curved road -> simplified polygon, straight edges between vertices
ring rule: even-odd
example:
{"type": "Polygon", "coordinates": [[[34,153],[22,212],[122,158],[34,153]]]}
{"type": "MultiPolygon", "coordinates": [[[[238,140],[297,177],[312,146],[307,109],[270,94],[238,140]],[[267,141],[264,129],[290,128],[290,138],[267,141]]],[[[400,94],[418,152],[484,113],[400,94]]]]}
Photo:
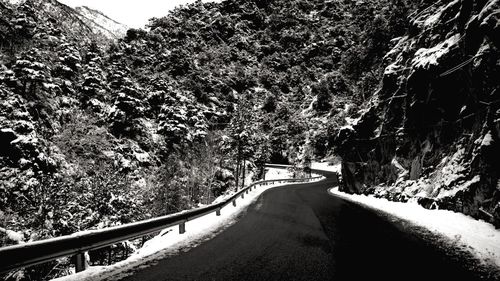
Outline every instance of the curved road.
{"type": "Polygon", "coordinates": [[[428,239],[422,239],[422,235],[409,226],[400,221],[394,221],[388,217],[327,194],[327,189],[336,184],[336,176],[330,173],[322,172],[328,179],[314,183],[278,187],[264,192],[255,204],[251,205],[239,221],[212,239],[188,251],[160,261],[151,267],[138,270],[124,280],[148,281],[179,280],[388,280],[479,280],[480,274],[469,270],[471,261],[428,239]]]}

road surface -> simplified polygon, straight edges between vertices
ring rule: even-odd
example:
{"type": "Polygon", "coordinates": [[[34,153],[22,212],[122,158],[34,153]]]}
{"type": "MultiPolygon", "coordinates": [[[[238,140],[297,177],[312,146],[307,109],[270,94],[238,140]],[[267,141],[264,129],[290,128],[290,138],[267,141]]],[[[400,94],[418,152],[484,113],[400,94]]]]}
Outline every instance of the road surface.
{"type": "Polygon", "coordinates": [[[431,239],[433,235],[427,234],[427,239],[422,239],[423,235],[404,223],[328,194],[326,190],[336,184],[336,178],[333,174],[325,173],[327,179],[320,182],[279,187],[265,191],[237,222],[212,239],[186,252],[161,260],[153,266],[135,271],[134,274],[121,280],[133,281],[192,280],[302,280],[306,281],[319,280],[479,280],[480,274],[469,270],[471,263],[469,259],[449,248],[441,246],[431,239]]]}

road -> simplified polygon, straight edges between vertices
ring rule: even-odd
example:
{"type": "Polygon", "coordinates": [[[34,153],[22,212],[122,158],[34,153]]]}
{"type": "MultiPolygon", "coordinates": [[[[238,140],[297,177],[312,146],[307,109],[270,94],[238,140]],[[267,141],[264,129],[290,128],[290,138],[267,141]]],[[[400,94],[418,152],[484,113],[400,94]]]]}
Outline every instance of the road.
{"type": "Polygon", "coordinates": [[[326,173],[327,179],[314,183],[278,187],[264,192],[237,222],[212,239],[188,251],[160,261],[153,266],[138,270],[132,275],[122,280],[132,281],[163,280],[362,280],[480,280],[480,274],[469,270],[471,262],[461,254],[436,243],[428,233],[426,240],[415,228],[376,212],[327,194],[327,190],[337,182],[334,175],[326,173]]]}

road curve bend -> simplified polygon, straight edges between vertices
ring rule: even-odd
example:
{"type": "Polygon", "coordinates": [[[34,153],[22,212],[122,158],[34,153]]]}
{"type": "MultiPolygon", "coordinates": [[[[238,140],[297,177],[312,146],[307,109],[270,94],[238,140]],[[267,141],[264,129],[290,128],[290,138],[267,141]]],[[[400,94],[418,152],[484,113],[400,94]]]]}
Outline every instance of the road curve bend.
{"type": "Polygon", "coordinates": [[[195,280],[300,280],[308,281],[319,280],[482,280],[480,274],[468,269],[471,263],[446,247],[440,247],[428,239],[424,239],[411,227],[399,221],[392,220],[386,216],[328,194],[327,190],[338,182],[334,173],[320,172],[327,178],[318,182],[277,187],[266,191],[247,210],[237,222],[212,239],[188,251],[166,258],[147,268],[138,269],[122,280],[130,281],[195,280]]]}

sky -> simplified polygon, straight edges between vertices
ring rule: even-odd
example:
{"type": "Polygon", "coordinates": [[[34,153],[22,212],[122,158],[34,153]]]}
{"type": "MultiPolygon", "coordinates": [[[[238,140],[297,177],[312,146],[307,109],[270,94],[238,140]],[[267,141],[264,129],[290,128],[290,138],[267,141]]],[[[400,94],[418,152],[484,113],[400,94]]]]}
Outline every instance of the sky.
{"type": "Polygon", "coordinates": [[[147,24],[149,19],[153,17],[161,17],[167,14],[168,11],[179,5],[195,2],[195,0],[57,0],[71,7],[83,6],[87,6],[93,9],[99,10],[109,17],[132,28],[140,28],[147,24]]]}

